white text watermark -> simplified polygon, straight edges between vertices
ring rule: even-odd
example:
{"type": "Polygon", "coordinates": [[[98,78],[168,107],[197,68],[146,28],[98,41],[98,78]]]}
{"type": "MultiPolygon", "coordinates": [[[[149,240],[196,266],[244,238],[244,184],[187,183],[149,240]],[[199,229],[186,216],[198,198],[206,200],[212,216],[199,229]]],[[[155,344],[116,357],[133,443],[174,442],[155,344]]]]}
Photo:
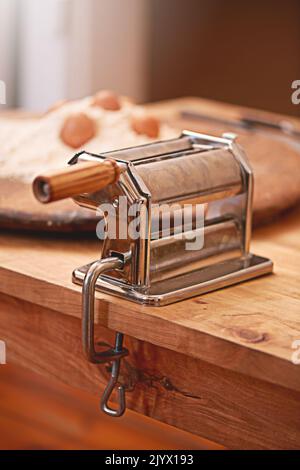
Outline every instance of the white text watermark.
{"type": "Polygon", "coordinates": [[[0,340],[0,365],[2,365],[6,364],[6,345],[4,341],[0,340]]]}
{"type": "Polygon", "coordinates": [[[300,339],[298,340],[294,340],[292,344],[292,349],[296,350],[292,353],[291,360],[294,365],[300,365],[300,339]]]}
{"type": "Polygon", "coordinates": [[[127,196],[120,196],[112,203],[105,203],[98,206],[96,214],[102,218],[97,224],[96,231],[97,237],[102,240],[109,238],[113,240],[117,239],[124,240],[128,239],[132,240],[145,239],[151,237],[152,240],[172,236],[177,240],[185,240],[185,250],[199,250],[203,248],[204,244],[204,220],[206,204],[186,204],[182,205],[176,204],[151,204],[151,231],[148,230],[149,224],[149,214],[146,206],[135,203],[129,206],[127,196]]]}
{"type": "Polygon", "coordinates": [[[4,81],[0,80],[0,104],[6,104],[6,85],[4,81]]]}
{"type": "Polygon", "coordinates": [[[295,91],[293,91],[291,96],[291,100],[294,105],[299,105],[300,103],[300,80],[294,80],[292,83],[291,88],[295,91]]]}

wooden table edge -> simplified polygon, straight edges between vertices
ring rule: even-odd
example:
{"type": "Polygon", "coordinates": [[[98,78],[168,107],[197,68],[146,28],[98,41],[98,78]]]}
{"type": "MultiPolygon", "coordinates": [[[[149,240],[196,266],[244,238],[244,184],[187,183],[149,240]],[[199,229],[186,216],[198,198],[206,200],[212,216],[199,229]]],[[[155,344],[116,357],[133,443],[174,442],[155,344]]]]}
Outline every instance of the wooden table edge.
{"type": "MultiPolygon", "coordinates": [[[[201,360],[216,366],[297,391],[300,391],[300,380],[299,367],[287,360],[255,349],[249,345],[242,345],[221,337],[171,322],[164,318],[149,315],[141,310],[141,306],[105,294],[97,293],[95,305],[97,323],[113,331],[118,331],[142,341],[201,360]],[[143,326],[142,331],[137,325],[137,320],[141,321],[142,316],[143,326]],[[155,331],[160,331],[159,339],[155,336],[155,331]],[[180,336],[180,342],[176,341],[180,336]]],[[[0,266],[0,293],[28,302],[71,317],[81,318],[81,290],[79,286],[75,286],[70,283],[70,287],[60,286],[50,282],[32,277],[0,266]]]]}

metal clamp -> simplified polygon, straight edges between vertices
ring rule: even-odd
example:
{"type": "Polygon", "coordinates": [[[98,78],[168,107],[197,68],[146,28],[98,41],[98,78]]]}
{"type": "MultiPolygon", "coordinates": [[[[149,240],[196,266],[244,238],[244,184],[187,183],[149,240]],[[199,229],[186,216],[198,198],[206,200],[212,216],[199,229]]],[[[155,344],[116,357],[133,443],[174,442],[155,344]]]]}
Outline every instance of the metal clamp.
{"type": "MultiPolygon", "coordinates": [[[[114,389],[117,384],[119,375],[120,368],[120,364],[121,358],[112,361],[112,367],[111,376],[107,386],[102,396],[100,406],[102,410],[107,414],[114,417],[119,417],[123,415],[126,409],[126,405],[125,390],[124,386],[118,386],[118,409],[116,410],[109,407],[108,402],[112,393],[114,389]]],[[[123,339],[123,334],[117,332],[116,335],[114,353],[128,351],[122,347],[123,339]]]]}
{"type": "Polygon", "coordinates": [[[118,387],[118,399],[119,401],[117,411],[108,406],[109,399],[118,381],[121,357],[128,355],[128,350],[123,347],[123,333],[116,332],[115,346],[103,352],[96,352],[94,340],[94,322],[95,300],[95,287],[98,277],[105,272],[114,269],[122,269],[124,265],[124,260],[116,256],[100,260],[92,264],[88,270],[84,279],[82,293],[83,297],[82,310],[82,340],[83,350],[88,360],[93,363],[103,363],[112,362],[112,367],[111,376],[108,384],[103,394],[101,401],[101,410],[113,417],[119,417],[124,413],[126,408],[125,395],[125,389],[122,385],[118,387]]]}

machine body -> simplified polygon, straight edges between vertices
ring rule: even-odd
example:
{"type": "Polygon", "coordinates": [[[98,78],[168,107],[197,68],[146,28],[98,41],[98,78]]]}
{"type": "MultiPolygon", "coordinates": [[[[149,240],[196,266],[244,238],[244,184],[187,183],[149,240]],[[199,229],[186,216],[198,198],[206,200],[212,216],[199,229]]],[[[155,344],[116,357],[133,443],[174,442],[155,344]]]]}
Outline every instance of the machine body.
{"type": "MultiPolygon", "coordinates": [[[[97,192],[77,194],[74,199],[79,205],[96,211],[103,207],[114,207],[115,228],[113,237],[107,232],[101,251],[101,259],[116,257],[122,261],[122,269],[113,269],[98,277],[96,284],[97,289],[141,303],[155,305],[164,305],[243,281],[272,271],[272,261],[250,253],[253,186],[253,175],[246,156],[231,133],[219,138],[185,131],[179,138],[97,155],[83,152],[75,156],[70,162],[73,166],[83,162],[96,162],[115,161],[122,169],[118,180],[97,192]]],[[[74,269],[73,282],[82,284],[90,265],[74,269]]]]}

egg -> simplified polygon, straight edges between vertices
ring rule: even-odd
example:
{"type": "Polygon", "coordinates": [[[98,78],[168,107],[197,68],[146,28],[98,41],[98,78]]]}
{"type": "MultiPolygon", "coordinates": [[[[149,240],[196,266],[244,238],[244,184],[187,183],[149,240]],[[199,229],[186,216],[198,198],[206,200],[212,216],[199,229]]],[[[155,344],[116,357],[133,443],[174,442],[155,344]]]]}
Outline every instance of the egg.
{"type": "Polygon", "coordinates": [[[160,130],[160,123],[158,119],[152,116],[150,116],[146,114],[139,114],[137,115],[133,115],[131,119],[131,126],[134,131],[138,134],[142,134],[147,136],[151,138],[156,138],[159,136],[160,130]]]}
{"type": "Polygon", "coordinates": [[[100,90],[94,97],[92,101],[92,106],[95,106],[100,107],[106,110],[113,111],[117,111],[121,109],[121,102],[117,94],[109,90],[100,90]]]}
{"type": "Polygon", "coordinates": [[[70,147],[75,149],[80,147],[93,138],[96,134],[96,125],[94,121],[84,113],[78,113],[67,117],[65,120],[60,132],[60,137],[63,142],[70,147]]]}

